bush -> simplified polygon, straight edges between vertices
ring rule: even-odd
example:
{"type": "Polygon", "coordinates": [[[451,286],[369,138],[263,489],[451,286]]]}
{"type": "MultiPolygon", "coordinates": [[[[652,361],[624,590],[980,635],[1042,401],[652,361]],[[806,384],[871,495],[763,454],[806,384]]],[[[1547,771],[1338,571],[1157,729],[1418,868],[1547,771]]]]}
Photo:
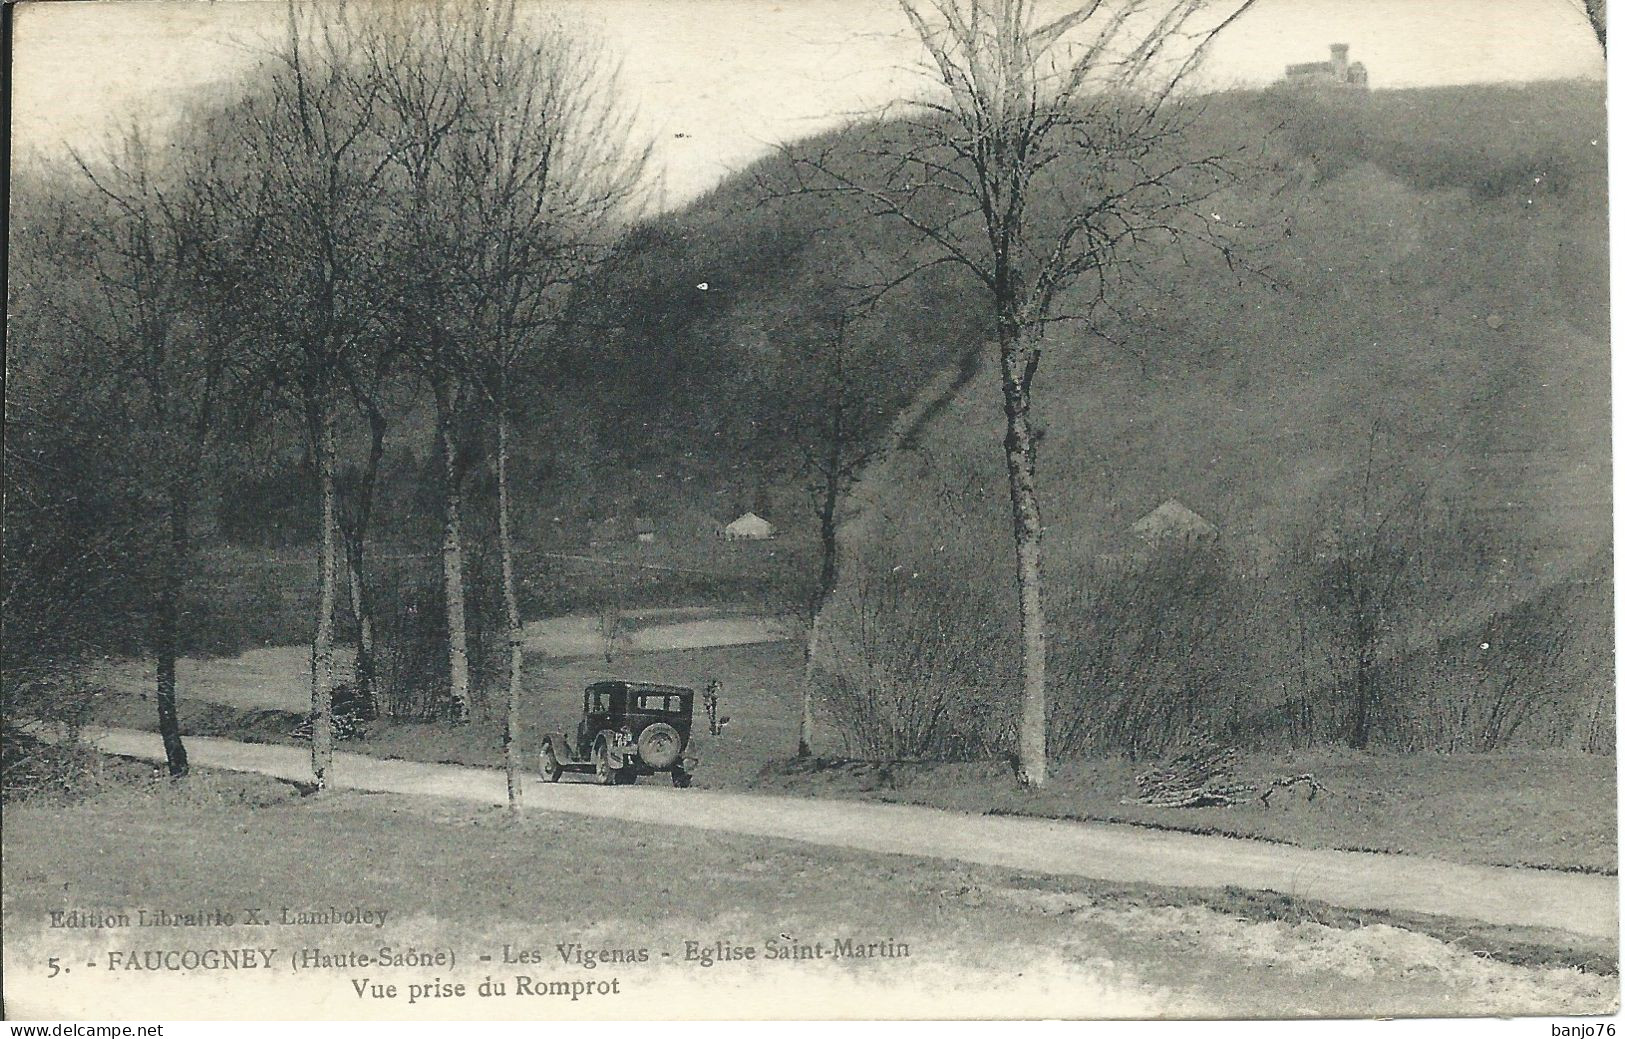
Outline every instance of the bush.
{"type": "MultiPolygon", "coordinates": [[[[1273,565],[1214,543],[1172,542],[1108,556],[1086,570],[1049,574],[1048,748],[1057,757],[1160,755],[1192,731],[1255,749],[1350,743],[1364,701],[1360,745],[1402,751],[1487,751],[1518,747],[1612,751],[1614,730],[1610,560],[1600,556],[1571,577],[1534,591],[1484,583],[1483,538],[1452,509],[1418,503],[1404,523],[1365,528],[1342,514],[1293,535],[1273,565]]],[[[987,758],[1012,751],[1020,697],[1013,591],[1003,570],[944,544],[920,569],[849,565],[850,575],[825,614],[818,673],[820,702],[852,754],[880,760],[987,758]]]]}
{"type": "MultiPolygon", "coordinates": [[[[377,698],[381,712],[396,720],[435,720],[448,716],[450,682],[444,586],[439,554],[399,557],[388,566],[374,565],[369,577],[373,611],[377,698]]],[[[500,572],[497,553],[471,536],[464,550],[465,621],[470,675],[470,709],[478,717],[491,717],[505,686],[508,662],[505,612],[501,599],[500,572]]]]}
{"type": "MultiPolygon", "coordinates": [[[[46,799],[71,802],[95,795],[109,785],[108,764],[114,760],[73,739],[60,742],[43,741],[12,726],[6,726],[0,733],[0,798],[6,803],[30,799],[46,799]]],[[[120,777],[127,772],[150,776],[158,773],[154,767],[131,765],[118,771],[120,777]]]]}
{"type": "Polygon", "coordinates": [[[1382,680],[1395,691],[1396,706],[1378,739],[1394,749],[1486,752],[1516,747],[1570,747],[1590,752],[1611,752],[1614,745],[1614,642],[1611,622],[1612,580],[1594,566],[1421,651],[1392,660],[1383,669],[1382,680]]]}
{"type": "Polygon", "coordinates": [[[1187,732],[1239,728],[1255,663],[1248,637],[1250,611],[1256,607],[1217,544],[1167,539],[1135,555],[1102,564],[1054,597],[1050,663],[1051,685],[1048,741],[1052,753],[1068,756],[1121,752],[1132,758],[1160,754],[1187,732]]]}
{"type": "Polygon", "coordinates": [[[892,573],[863,573],[841,590],[822,639],[821,691],[824,708],[845,740],[848,753],[881,760],[982,758],[1005,752],[1015,745],[1011,704],[1013,634],[1007,629],[1008,612],[963,590],[958,593],[912,571],[892,573]]]}
{"type": "Polygon", "coordinates": [[[437,576],[404,567],[394,567],[372,575],[376,684],[376,695],[382,713],[395,720],[426,720],[441,717],[447,707],[446,692],[449,686],[449,665],[445,649],[445,614],[443,589],[437,576]]]}

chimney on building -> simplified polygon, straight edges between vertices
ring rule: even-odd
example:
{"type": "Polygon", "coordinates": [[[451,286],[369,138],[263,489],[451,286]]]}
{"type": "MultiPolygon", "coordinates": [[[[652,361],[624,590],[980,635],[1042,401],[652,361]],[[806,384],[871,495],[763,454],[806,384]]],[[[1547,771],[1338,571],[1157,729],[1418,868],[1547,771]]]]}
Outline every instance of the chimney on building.
{"type": "Polygon", "coordinates": [[[1332,69],[1335,79],[1340,82],[1347,80],[1349,64],[1348,58],[1349,52],[1349,45],[1345,43],[1335,43],[1330,46],[1332,61],[1332,69]]]}

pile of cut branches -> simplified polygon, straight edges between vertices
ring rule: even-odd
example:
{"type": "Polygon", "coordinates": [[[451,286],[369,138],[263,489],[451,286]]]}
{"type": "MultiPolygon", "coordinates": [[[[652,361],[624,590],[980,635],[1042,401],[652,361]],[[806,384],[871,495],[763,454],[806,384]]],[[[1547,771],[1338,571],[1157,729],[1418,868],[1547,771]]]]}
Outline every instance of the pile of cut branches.
{"type": "Polygon", "coordinates": [[[1207,735],[1197,734],[1188,737],[1176,752],[1165,762],[1135,777],[1138,796],[1123,799],[1122,803],[1171,808],[1187,808],[1236,805],[1255,801],[1269,809],[1271,796],[1279,790],[1306,790],[1309,802],[1318,794],[1327,792],[1312,773],[1277,777],[1261,785],[1236,780],[1234,776],[1240,755],[1238,747],[1219,744],[1207,735]]]}
{"type": "Polygon", "coordinates": [[[1198,735],[1190,738],[1172,758],[1136,777],[1137,796],[1124,802],[1159,807],[1196,807],[1233,805],[1248,801],[1257,788],[1252,784],[1236,781],[1234,775],[1240,752],[1235,746],[1221,746],[1208,736],[1198,735]]]}
{"type": "Polygon", "coordinates": [[[1318,793],[1326,793],[1326,788],[1320,784],[1312,773],[1305,773],[1297,775],[1282,776],[1272,780],[1269,786],[1257,798],[1258,802],[1269,808],[1270,798],[1276,790],[1283,789],[1290,791],[1301,788],[1307,790],[1307,801],[1313,801],[1318,793]]]}

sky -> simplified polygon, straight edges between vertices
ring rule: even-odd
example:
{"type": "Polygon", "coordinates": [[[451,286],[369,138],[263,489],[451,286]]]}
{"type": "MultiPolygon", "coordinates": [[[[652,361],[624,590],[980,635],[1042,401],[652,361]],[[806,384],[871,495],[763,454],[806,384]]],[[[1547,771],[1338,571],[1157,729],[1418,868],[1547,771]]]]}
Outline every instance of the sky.
{"type": "MultiPolygon", "coordinates": [[[[563,9],[593,31],[622,62],[623,84],[654,144],[664,206],[681,205],[780,144],[874,112],[886,101],[916,92],[918,51],[895,4],[882,0],[533,0],[536,6],[563,9]]],[[[225,86],[251,64],[282,16],[282,0],[31,0],[20,5],[15,32],[13,142],[18,159],[59,156],[69,147],[93,148],[113,125],[141,112],[159,121],[188,93],[225,86]]],[[[1603,76],[1603,61],[1575,0],[1261,0],[1216,45],[1205,74],[1215,86],[1261,84],[1277,78],[1287,63],[1324,60],[1331,41],[1351,44],[1351,59],[1366,63],[1373,89],[1603,76]]]]}

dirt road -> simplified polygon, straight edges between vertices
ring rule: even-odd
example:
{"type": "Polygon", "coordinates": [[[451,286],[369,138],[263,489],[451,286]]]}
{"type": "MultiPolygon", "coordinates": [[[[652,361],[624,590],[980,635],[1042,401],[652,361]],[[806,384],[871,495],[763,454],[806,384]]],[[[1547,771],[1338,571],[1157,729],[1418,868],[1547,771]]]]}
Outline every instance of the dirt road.
{"type": "MultiPolygon", "coordinates": [[[[1593,937],[1614,938],[1618,935],[1618,881],[1615,877],[1458,864],[1417,857],[1330,851],[1112,825],[959,814],[921,807],[694,790],[675,791],[668,786],[602,787],[572,782],[545,784],[532,775],[523,790],[528,808],[634,821],[661,830],[684,828],[755,835],[872,852],[921,856],[1118,882],[1197,888],[1236,887],[1272,891],[1346,907],[1449,915],[1491,923],[1555,928],[1593,937]]],[[[333,763],[334,788],[423,795],[484,804],[505,803],[504,776],[495,770],[380,759],[340,752],[333,763]]],[[[298,781],[310,780],[309,755],[300,748],[191,737],[186,743],[193,765],[260,773],[298,781]]],[[[156,734],[124,729],[91,729],[84,734],[107,753],[162,761],[163,750],[156,734]]]]}
{"type": "MultiPolygon", "coordinates": [[[[241,709],[274,709],[295,712],[309,711],[312,657],[308,646],[254,648],[232,658],[186,658],[178,662],[178,689],[181,700],[203,701],[241,709]]],[[[620,654],[779,642],[789,637],[793,629],[781,619],[708,610],[665,609],[626,612],[626,629],[616,650],[620,654]]],[[[528,622],[523,629],[526,652],[554,659],[588,658],[604,652],[599,618],[591,615],[569,615],[528,622]]],[[[108,664],[97,677],[111,690],[128,695],[146,697],[154,686],[154,660],[144,659],[108,664]]],[[[335,653],[340,675],[347,675],[354,665],[352,650],[340,646],[335,653]]]]}
{"type": "MultiPolygon", "coordinates": [[[[786,621],[756,616],[722,616],[679,619],[649,618],[648,614],[627,613],[628,630],[619,639],[617,654],[744,645],[785,640],[791,631],[786,621]]],[[[525,651],[557,659],[597,656],[604,651],[599,617],[575,615],[532,622],[524,625],[525,651]]]]}

